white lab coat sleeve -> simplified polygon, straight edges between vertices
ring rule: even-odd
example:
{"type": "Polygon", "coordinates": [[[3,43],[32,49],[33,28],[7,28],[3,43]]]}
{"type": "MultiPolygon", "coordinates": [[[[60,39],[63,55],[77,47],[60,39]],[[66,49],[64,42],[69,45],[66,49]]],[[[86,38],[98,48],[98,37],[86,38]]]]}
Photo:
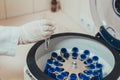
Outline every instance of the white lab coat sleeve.
{"type": "Polygon", "coordinates": [[[4,55],[13,56],[15,55],[17,49],[19,37],[19,27],[4,27],[0,26],[0,55],[4,55]]]}

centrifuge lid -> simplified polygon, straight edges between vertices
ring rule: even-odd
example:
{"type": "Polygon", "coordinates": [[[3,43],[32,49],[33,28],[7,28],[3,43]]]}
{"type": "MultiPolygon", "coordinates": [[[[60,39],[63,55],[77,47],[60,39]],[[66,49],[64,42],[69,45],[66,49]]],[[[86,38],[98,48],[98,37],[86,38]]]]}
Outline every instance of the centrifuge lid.
{"type": "Polygon", "coordinates": [[[106,42],[108,42],[111,46],[116,48],[116,49],[120,50],[120,0],[90,0],[90,4],[92,16],[96,26],[98,27],[96,28],[100,30],[100,33],[106,42]]]}

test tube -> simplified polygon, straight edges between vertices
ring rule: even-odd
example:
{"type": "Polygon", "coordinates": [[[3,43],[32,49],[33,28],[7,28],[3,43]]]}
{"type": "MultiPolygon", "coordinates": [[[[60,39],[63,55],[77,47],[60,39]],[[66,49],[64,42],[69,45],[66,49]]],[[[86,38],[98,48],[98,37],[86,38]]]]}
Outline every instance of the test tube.
{"type": "Polygon", "coordinates": [[[88,50],[84,50],[83,55],[84,53],[87,57],[87,59],[90,55],[90,51],[88,50]]]}
{"type": "Polygon", "coordinates": [[[55,71],[59,73],[65,70],[64,69],[64,68],[57,67],[56,66],[55,71]]]}
{"type": "Polygon", "coordinates": [[[94,71],[93,74],[94,77],[90,80],[103,80],[101,79],[100,79],[99,72],[98,71],[94,71]]]}
{"type": "Polygon", "coordinates": [[[85,64],[89,65],[93,63],[93,60],[90,58],[88,58],[85,62],[84,60],[84,64],[85,64]]]}
{"type": "Polygon", "coordinates": [[[91,64],[85,67],[89,70],[94,70],[95,69],[95,65],[93,64],[91,64]]]}
{"type": "Polygon", "coordinates": [[[86,74],[80,73],[79,72],[78,76],[80,80],[90,80],[90,77],[85,75],[86,74]]]}
{"type": "Polygon", "coordinates": [[[72,50],[73,53],[78,53],[79,49],[77,47],[73,47],[72,50]]]}
{"type": "Polygon", "coordinates": [[[62,72],[61,75],[65,78],[63,79],[67,79],[69,74],[69,72],[65,71],[66,72],[62,72]]]}
{"type": "Polygon", "coordinates": [[[85,54],[81,54],[80,56],[80,60],[83,61],[85,61],[87,58],[85,54]]]}
{"type": "Polygon", "coordinates": [[[53,60],[52,59],[48,59],[45,67],[44,72],[45,73],[47,74],[48,73],[48,69],[51,68],[52,63],[53,65],[53,60]]]}
{"type": "Polygon", "coordinates": [[[94,64],[98,63],[99,57],[97,56],[93,56],[92,59],[94,64]]]}
{"type": "Polygon", "coordinates": [[[64,80],[64,76],[63,76],[60,74],[56,76],[56,79],[59,80],[64,80]]]}
{"type": "Polygon", "coordinates": [[[58,55],[57,60],[61,62],[65,62],[65,61],[60,55],[59,57],[58,55]]]}
{"type": "Polygon", "coordinates": [[[70,79],[68,80],[77,80],[77,75],[74,73],[73,72],[70,76],[70,79]]]}
{"type": "Polygon", "coordinates": [[[48,76],[49,76],[55,79],[56,78],[55,69],[53,68],[49,68],[48,71],[48,76]]]}
{"type": "Polygon", "coordinates": [[[68,60],[70,56],[70,54],[69,53],[65,53],[63,56],[64,58],[68,60]]]}
{"type": "Polygon", "coordinates": [[[99,74],[101,80],[102,78],[103,80],[103,70],[102,72],[103,65],[99,63],[97,63],[96,66],[96,68],[100,75],[99,74]]]}
{"type": "Polygon", "coordinates": [[[60,55],[63,57],[64,54],[67,53],[67,49],[65,48],[61,48],[60,55]]]}
{"type": "Polygon", "coordinates": [[[93,71],[91,70],[85,70],[84,73],[89,76],[92,76],[93,71]]]}
{"type": "Polygon", "coordinates": [[[63,66],[63,64],[62,64],[58,61],[54,61],[54,63],[53,64],[58,67],[63,66]]]}
{"type": "Polygon", "coordinates": [[[56,60],[56,59],[58,55],[56,52],[52,52],[51,57],[51,59],[56,60]]]}
{"type": "Polygon", "coordinates": [[[77,52],[73,52],[72,54],[72,58],[75,59],[77,59],[78,55],[78,53],[77,52]]]}

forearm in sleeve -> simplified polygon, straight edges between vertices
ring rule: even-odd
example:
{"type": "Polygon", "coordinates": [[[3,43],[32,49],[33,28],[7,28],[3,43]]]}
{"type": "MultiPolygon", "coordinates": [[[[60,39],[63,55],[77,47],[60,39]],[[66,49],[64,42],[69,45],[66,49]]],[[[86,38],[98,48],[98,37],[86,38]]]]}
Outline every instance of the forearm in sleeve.
{"type": "Polygon", "coordinates": [[[0,26],[0,55],[8,55],[12,56],[15,55],[17,49],[19,36],[19,27],[4,27],[0,26]]]}

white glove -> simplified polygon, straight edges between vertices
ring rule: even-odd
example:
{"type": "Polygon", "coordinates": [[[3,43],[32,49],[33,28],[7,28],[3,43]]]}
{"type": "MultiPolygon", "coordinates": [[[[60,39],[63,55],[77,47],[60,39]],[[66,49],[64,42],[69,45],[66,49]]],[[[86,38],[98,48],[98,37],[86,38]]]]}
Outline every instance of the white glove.
{"type": "Polygon", "coordinates": [[[53,34],[55,29],[54,24],[54,23],[48,20],[42,19],[44,20],[39,20],[28,23],[21,26],[20,30],[20,34],[18,44],[25,44],[34,42],[39,41],[39,40],[48,38],[53,34]]]}

